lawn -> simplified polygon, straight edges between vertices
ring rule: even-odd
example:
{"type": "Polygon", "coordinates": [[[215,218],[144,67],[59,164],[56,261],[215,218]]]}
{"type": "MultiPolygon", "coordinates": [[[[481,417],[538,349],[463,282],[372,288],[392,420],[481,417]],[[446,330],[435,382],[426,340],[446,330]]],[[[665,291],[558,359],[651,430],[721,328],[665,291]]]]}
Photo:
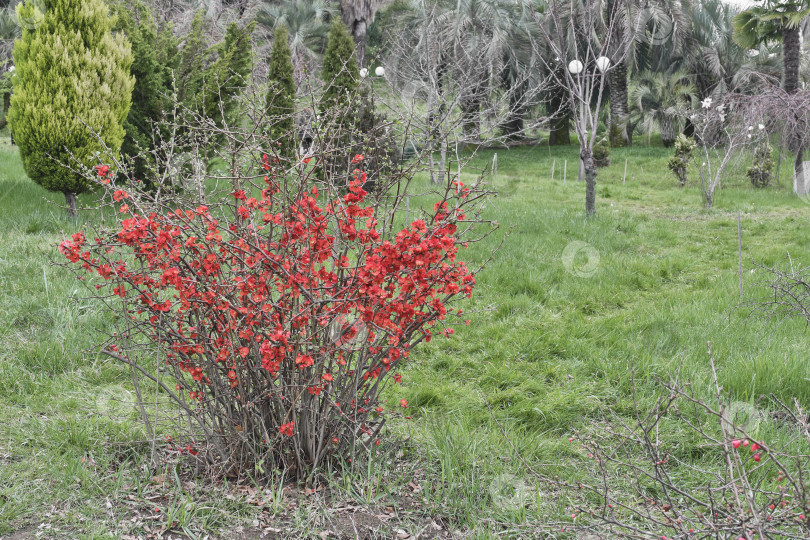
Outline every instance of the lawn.
{"type": "MultiPolygon", "coordinates": [[[[506,235],[505,241],[481,275],[466,313],[450,339],[436,339],[417,350],[390,399],[407,399],[412,418],[392,424],[390,441],[358,471],[342,471],[326,489],[217,482],[193,476],[181,458],[170,460],[161,471],[149,471],[143,434],[127,404],[128,376],[123,368],[92,351],[99,332],[107,323],[73,278],[54,265],[57,242],[82,226],[64,218],[59,194],[49,194],[26,179],[15,148],[0,142],[0,492],[0,535],[88,538],[146,537],[171,530],[191,538],[212,534],[222,537],[328,538],[328,531],[384,537],[455,532],[471,538],[529,537],[532,525],[570,514],[563,501],[553,501],[514,451],[535,469],[573,479],[584,475],[582,451],[568,440],[571,433],[599,421],[610,410],[630,414],[633,399],[644,404],[677,368],[701,395],[709,396],[711,375],[706,342],[711,342],[721,384],[730,400],[766,410],[771,397],[810,406],[807,330],[803,321],[763,321],[740,309],[737,216],[741,216],[745,295],[756,295],[755,282],[766,277],[754,264],[784,264],[788,253],[797,261],[810,264],[810,204],[791,195],[788,182],[790,158],[782,162],[781,187],[754,190],[738,170],[716,195],[715,209],[703,210],[696,180],[682,190],[665,166],[671,151],[654,143],[612,151],[612,165],[598,174],[596,218],[584,219],[584,185],[575,180],[577,149],[540,147],[481,151],[464,174],[466,181],[498,155],[497,177],[490,179],[497,193],[485,216],[500,223],[500,234],[470,247],[465,257],[483,263],[506,235]],[[588,243],[567,265],[563,254],[572,241],[588,243]],[[511,504],[519,491],[529,495],[518,504],[511,504]]],[[[704,449],[686,440],[679,451],[700,457],[704,449]]],[[[767,419],[758,429],[778,438],[780,426],[767,419]]],[[[677,438],[683,427],[670,422],[663,437],[677,438]]]]}

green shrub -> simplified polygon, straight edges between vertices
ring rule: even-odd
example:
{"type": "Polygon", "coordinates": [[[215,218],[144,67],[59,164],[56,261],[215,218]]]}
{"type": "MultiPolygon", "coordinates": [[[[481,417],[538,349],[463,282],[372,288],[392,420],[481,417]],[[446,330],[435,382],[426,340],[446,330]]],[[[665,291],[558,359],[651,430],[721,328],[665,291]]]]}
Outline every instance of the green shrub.
{"type": "Polygon", "coordinates": [[[618,148],[625,147],[627,143],[624,134],[624,129],[627,127],[614,122],[610,127],[610,146],[614,148],[618,148]]]}
{"type": "Polygon", "coordinates": [[[20,20],[36,21],[36,25],[25,25],[21,39],[16,42],[13,53],[16,70],[12,80],[13,86],[9,124],[19,148],[26,174],[35,182],[49,190],[65,193],[69,215],[76,214],[76,195],[90,189],[90,184],[82,175],[67,168],[90,167],[98,163],[98,154],[106,147],[114,153],[118,153],[124,137],[123,123],[129,111],[134,80],[129,70],[133,60],[129,42],[123,34],[112,34],[114,22],[103,0],[49,0],[43,5],[47,8],[43,14],[38,8],[44,4],[30,0],[17,7],[20,20]]]}
{"type": "Polygon", "coordinates": [[[772,156],[773,149],[766,141],[755,148],[752,167],[747,170],[747,175],[755,188],[763,188],[768,186],[772,177],[772,171],[774,163],[772,156]]]}
{"type": "Polygon", "coordinates": [[[691,159],[692,153],[696,147],[695,140],[683,134],[680,134],[676,137],[674,147],[675,151],[675,155],[668,160],[668,168],[673,172],[680,182],[682,188],[688,180],[687,173],[688,166],[691,159]]]}
{"type": "Polygon", "coordinates": [[[599,168],[610,166],[610,146],[608,141],[606,138],[602,138],[594,145],[593,154],[594,165],[599,168]]]}

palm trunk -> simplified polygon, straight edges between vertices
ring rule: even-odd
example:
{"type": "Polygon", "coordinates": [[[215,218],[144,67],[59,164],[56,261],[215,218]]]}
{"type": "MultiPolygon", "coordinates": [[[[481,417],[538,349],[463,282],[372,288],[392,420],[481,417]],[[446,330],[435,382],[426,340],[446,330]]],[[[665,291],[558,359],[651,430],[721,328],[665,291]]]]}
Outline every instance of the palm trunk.
{"type": "Polygon", "coordinates": [[[628,89],[627,82],[627,68],[625,62],[618,62],[608,74],[608,79],[610,95],[610,143],[611,147],[632,146],[632,133],[629,124],[628,89]]]}
{"type": "MultiPolygon", "coordinates": [[[[788,93],[793,93],[797,91],[799,87],[799,66],[801,49],[800,32],[798,26],[790,28],[786,26],[782,27],[783,48],[783,89],[788,93]]],[[[807,187],[803,171],[803,150],[800,146],[797,150],[796,159],[794,163],[794,193],[803,196],[807,194],[807,187]]]]}
{"type": "Polygon", "coordinates": [[[546,106],[546,110],[547,114],[550,118],[549,132],[549,146],[562,145],[570,145],[570,116],[569,103],[566,94],[566,89],[561,86],[554,85],[549,92],[549,97],[546,106]]]}
{"type": "Polygon", "coordinates": [[[460,105],[462,116],[462,126],[463,138],[465,142],[478,142],[480,131],[480,100],[477,95],[469,98],[461,100],[460,105]]]}
{"type": "MultiPolygon", "coordinates": [[[[515,85],[511,90],[509,97],[509,110],[505,121],[502,125],[502,130],[507,140],[516,140],[522,137],[524,129],[524,119],[527,109],[525,104],[526,98],[526,88],[527,84],[525,81],[515,85]]],[[[511,81],[505,81],[506,88],[508,89],[511,81]]]]}
{"type": "Polygon", "coordinates": [[[661,119],[660,123],[661,125],[661,132],[662,142],[665,147],[670,147],[674,144],[675,138],[674,128],[672,123],[672,119],[668,115],[664,115],[661,119]]]}
{"type": "Polygon", "coordinates": [[[628,90],[627,75],[627,65],[623,58],[626,45],[624,41],[625,27],[627,23],[622,15],[625,5],[621,0],[608,0],[606,4],[608,23],[610,34],[611,50],[608,55],[616,60],[608,74],[607,79],[610,103],[609,141],[611,147],[632,146],[632,131],[629,125],[628,90]]]}
{"type": "Polygon", "coordinates": [[[786,26],[782,28],[783,48],[783,62],[784,66],[783,79],[783,89],[788,93],[792,93],[799,89],[799,68],[801,48],[800,34],[798,26],[790,28],[786,26]]]}
{"type": "Polygon", "coordinates": [[[358,67],[361,68],[365,67],[366,32],[367,30],[367,26],[366,21],[362,20],[363,21],[356,21],[352,28],[352,33],[354,38],[358,63],[358,67]]]}

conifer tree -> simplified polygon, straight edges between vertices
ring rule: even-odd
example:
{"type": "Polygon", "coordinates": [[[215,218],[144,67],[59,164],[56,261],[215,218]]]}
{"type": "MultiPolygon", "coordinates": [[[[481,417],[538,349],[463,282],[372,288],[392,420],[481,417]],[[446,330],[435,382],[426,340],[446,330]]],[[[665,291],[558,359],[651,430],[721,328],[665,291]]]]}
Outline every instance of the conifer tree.
{"type": "Polygon", "coordinates": [[[26,25],[13,50],[15,71],[9,118],[10,128],[18,145],[26,173],[35,182],[49,190],[65,193],[69,215],[76,215],[76,195],[89,190],[91,184],[80,174],[63,166],[68,164],[76,168],[76,161],[87,167],[97,164],[97,152],[103,151],[103,144],[115,153],[119,150],[124,136],[123,124],[128,114],[134,81],[129,71],[133,60],[128,40],[124,35],[112,33],[114,22],[103,0],[28,0],[17,7],[20,20],[38,21],[33,25],[26,25]]]}
{"type": "Polygon", "coordinates": [[[277,154],[282,157],[291,158],[295,156],[297,150],[294,129],[294,110],[296,90],[294,79],[294,71],[288,39],[289,35],[285,26],[279,26],[275,33],[269,61],[268,78],[267,111],[268,135],[273,144],[277,147],[277,154]]]}
{"type": "Polygon", "coordinates": [[[167,58],[174,58],[175,42],[169,29],[159,30],[148,7],[139,0],[133,0],[116,6],[118,19],[115,29],[124,32],[131,43],[134,60],[130,70],[135,80],[132,96],[132,104],[124,125],[126,133],[121,149],[122,154],[132,159],[134,177],[150,186],[154,184],[153,156],[149,152],[154,150],[155,138],[152,133],[164,119],[166,110],[171,106],[170,99],[172,92],[172,66],[167,64],[167,58]]]}
{"type": "Polygon", "coordinates": [[[200,106],[200,112],[220,126],[236,121],[236,112],[238,108],[238,96],[247,85],[252,69],[251,44],[250,39],[255,28],[255,21],[242,28],[235,22],[228,25],[223,41],[212,49],[216,54],[216,60],[205,70],[205,81],[201,94],[198,99],[200,106]]]}
{"type": "Polygon", "coordinates": [[[340,109],[347,110],[359,82],[359,71],[354,49],[354,43],[345,25],[339,20],[335,20],[330,30],[328,42],[323,61],[322,78],[326,86],[321,102],[321,111],[340,109]]]}
{"type": "Polygon", "coordinates": [[[356,92],[359,82],[359,71],[355,54],[354,43],[346,27],[340,20],[336,20],[331,26],[326,50],[323,59],[322,78],[325,84],[324,92],[319,102],[321,129],[327,129],[320,135],[329,151],[324,155],[322,165],[315,171],[318,177],[341,186],[347,184],[353,167],[350,162],[357,123],[357,113],[354,102],[357,97],[356,92]]]}

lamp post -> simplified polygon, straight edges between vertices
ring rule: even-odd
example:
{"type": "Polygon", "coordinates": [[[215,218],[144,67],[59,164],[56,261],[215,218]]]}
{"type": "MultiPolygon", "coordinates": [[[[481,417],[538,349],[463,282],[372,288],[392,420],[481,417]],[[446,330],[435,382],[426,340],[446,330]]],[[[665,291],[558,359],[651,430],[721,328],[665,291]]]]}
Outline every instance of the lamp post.
{"type": "MultiPolygon", "coordinates": [[[[578,59],[574,59],[568,63],[568,70],[572,75],[576,77],[578,90],[580,133],[579,134],[581,150],[586,146],[590,146],[587,136],[587,125],[585,111],[585,99],[590,96],[590,91],[586,97],[583,86],[581,77],[592,76],[596,75],[595,73],[590,75],[584,73],[584,63],[578,59]]],[[[600,75],[603,75],[609,69],[611,62],[609,58],[605,56],[601,56],[596,59],[595,63],[600,75]]],[[[585,181],[585,164],[580,151],[579,170],[579,181],[585,181]]],[[[594,119],[593,131],[596,132],[598,119],[594,119]]]]}

